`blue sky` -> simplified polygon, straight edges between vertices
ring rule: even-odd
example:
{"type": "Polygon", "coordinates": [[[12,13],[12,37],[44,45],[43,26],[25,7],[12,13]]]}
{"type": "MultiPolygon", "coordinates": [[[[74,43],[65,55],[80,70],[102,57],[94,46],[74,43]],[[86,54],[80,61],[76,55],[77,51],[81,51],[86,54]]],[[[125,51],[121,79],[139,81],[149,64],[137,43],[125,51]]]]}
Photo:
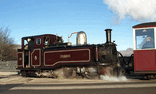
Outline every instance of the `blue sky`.
{"type": "MultiPolygon", "coordinates": [[[[111,23],[115,20],[113,20],[114,14],[111,10],[108,9],[106,4],[104,4],[102,0],[0,0],[0,26],[5,27],[9,26],[9,28],[11,31],[11,37],[15,38],[15,43],[20,44],[21,42],[21,38],[25,36],[28,36],[44,34],[56,34],[56,32],[59,36],[63,36],[64,42],[67,42],[68,38],[68,34],[69,35],[73,32],[82,31],[86,32],[87,36],[87,43],[94,44],[105,43],[106,40],[105,29],[109,28],[113,29],[112,34],[112,41],[115,40],[115,42],[118,46],[117,47],[118,50],[124,50],[131,46],[132,49],[133,45],[132,26],[138,24],[139,24],[139,22],[130,20],[126,17],[120,24],[114,25],[111,23]]],[[[76,35],[73,35],[70,39],[70,40],[74,45],[76,42],[76,35]]]]}

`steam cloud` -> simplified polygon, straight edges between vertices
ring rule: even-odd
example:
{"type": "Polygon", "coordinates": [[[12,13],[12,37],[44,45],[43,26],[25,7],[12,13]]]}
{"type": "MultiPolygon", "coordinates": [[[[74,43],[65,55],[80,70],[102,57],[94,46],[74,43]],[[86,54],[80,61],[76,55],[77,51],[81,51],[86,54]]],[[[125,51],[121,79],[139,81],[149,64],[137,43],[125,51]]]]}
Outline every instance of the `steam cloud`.
{"type": "Polygon", "coordinates": [[[107,4],[108,5],[108,9],[112,10],[112,11],[115,15],[114,17],[116,21],[118,21],[119,24],[125,17],[128,17],[132,20],[144,22],[145,21],[156,21],[156,0],[103,0],[104,4],[107,4]]]}
{"type": "Polygon", "coordinates": [[[102,80],[109,81],[127,81],[127,78],[124,76],[116,77],[105,75],[100,75],[100,77],[102,80]]]}

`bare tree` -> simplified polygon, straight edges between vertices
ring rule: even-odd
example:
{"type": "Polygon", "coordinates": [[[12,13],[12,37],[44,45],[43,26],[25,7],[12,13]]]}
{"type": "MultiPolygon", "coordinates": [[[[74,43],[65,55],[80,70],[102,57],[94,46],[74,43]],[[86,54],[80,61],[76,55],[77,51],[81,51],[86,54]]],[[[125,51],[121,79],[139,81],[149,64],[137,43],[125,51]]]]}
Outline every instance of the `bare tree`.
{"type": "Polygon", "coordinates": [[[16,45],[14,44],[14,40],[11,36],[10,38],[10,31],[8,27],[5,28],[1,27],[0,30],[0,60],[15,60],[17,57],[16,45]]]}

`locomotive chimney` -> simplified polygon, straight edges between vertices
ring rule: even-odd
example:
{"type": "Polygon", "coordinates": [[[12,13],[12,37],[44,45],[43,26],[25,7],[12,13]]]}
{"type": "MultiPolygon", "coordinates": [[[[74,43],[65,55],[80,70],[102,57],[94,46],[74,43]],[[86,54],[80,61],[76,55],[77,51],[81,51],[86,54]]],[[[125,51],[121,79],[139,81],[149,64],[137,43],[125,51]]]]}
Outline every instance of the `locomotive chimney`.
{"type": "Polygon", "coordinates": [[[105,29],[106,33],[106,43],[111,43],[111,33],[112,29],[105,29]]]}

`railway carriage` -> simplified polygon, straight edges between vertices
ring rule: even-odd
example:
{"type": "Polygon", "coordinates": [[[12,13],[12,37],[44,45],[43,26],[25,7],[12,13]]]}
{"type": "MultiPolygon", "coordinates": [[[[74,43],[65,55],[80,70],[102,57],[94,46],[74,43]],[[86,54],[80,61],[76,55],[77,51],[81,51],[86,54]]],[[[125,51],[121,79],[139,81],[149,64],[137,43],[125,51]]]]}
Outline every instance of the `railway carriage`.
{"type": "Polygon", "coordinates": [[[156,37],[155,39],[156,33],[156,22],[150,22],[148,23],[143,23],[136,25],[132,27],[133,29],[133,54],[129,57],[123,57],[125,61],[124,65],[126,65],[128,66],[125,66],[126,72],[127,73],[129,73],[131,75],[143,75],[144,77],[144,78],[148,79],[152,78],[156,78],[156,37]]]}
{"type": "Polygon", "coordinates": [[[133,27],[134,45],[133,43],[134,47],[134,71],[137,73],[143,73],[147,75],[151,78],[156,74],[156,45],[155,41],[156,43],[156,37],[155,39],[156,33],[156,22],[151,22],[153,23],[145,23],[134,26],[133,27]]]}

